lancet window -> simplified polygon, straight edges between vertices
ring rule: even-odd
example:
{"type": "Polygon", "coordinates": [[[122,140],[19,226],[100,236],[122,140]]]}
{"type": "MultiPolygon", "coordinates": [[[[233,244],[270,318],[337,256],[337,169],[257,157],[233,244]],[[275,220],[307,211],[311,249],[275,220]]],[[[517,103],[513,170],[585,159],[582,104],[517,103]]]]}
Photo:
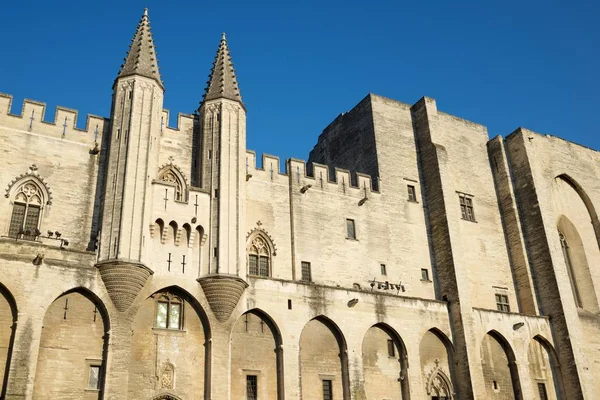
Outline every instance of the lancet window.
{"type": "Polygon", "coordinates": [[[40,234],[39,228],[41,216],[41,212],[44,204],[44,195],[42,190],[38,184],[32,180],[27,180],[19,186],[14,193],[12,213],[9,228],[9,237],[28,239],[32,240],[40,234]]]}
{"type": "Polygon", "coordinates": [[[165,182],[172,184],[175,188],[175,201],[187,201],[187,190],[183,178],[179,172],[173,167],[168,167],[159,174],[159,180],[165,182]]]}
{"type": "Polygon", "coordinates": [[[248,275],[270,277],[271,259],[271,253],[269,247],[264,238],[260,236],[255,236],[248,250],[248,275]]]}

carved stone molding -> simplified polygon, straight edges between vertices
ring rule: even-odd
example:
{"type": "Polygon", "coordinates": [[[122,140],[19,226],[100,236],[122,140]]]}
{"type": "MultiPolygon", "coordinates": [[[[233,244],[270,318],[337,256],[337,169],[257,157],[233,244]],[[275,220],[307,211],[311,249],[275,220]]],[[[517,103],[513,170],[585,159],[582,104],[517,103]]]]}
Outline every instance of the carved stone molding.
{"type": "Polygon", "coordinates": [[[237,276],[231,275],[213,274],[197,279],[201,286],[212,311],[219,322],[223,323],[227,321],[231,315],[248,284],[242,279],[237,276]]]}
{"type": "Polygon", "coordinates": [[[153,272],[148,268],[142,264],[130,262],[116,261],[107,261],[96,265],[110,297],[118,311],[123,312],[129,308],[153,272]]]}

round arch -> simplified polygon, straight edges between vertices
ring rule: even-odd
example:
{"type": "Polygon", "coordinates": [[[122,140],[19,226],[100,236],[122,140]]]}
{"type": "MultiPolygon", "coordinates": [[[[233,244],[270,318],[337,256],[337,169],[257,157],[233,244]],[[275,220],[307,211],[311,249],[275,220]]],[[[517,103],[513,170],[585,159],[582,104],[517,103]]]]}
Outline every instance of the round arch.
{"type": "Polygon", "coordinates": [[[484,337],[489,335],[489,336],[496,341],[500,345],[506,356],[508,361],[508,366],[510,373],[510,378],[512,386],[514,396],[515,400],[521,400],[523,399],[518,370],[517,362],[516,357],[511,345],[508,341],[502,334],[495,330],[489,330],[484,337]]]}
{"type": "Polygon", "coordinates": [[[10,332],[6,341],[7,345],[6,358],[4,365],[0,366],[3,370],[1,377],[2,379],[0,389],[0,398],[4,398],[6,395],[6,391],[8,383],[9,374],[16,331],[18,316],[18,312],[16,300],[10,291],[0,282],[0,297],[4,298],[8,304],[11,316],[11,320],[10,332]]]}

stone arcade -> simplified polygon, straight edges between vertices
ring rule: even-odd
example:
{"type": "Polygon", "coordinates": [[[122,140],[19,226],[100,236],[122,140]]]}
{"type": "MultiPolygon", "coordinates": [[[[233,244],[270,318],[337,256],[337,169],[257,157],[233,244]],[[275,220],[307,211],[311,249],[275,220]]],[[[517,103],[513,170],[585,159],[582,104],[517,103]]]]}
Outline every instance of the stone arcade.
{"type": "Polygon", "coordinates": [[[522,129],[490,140],[485,127],[438,111],[435,99],[423,98],[413,106],[372,94],[326,127],[306,162],[263,155],[261,162],[246,146],[246,115],[225,36],[221,39],[208,85],[197,114],[178,116],[177,128],[170,127],[148,16],[145,11],[114,85],[110,118],[88,116],[85,129],[76,128],[77,111],[58,106],[53,123],[45,122],[45,104],[25,99],[19,115],[10,95],[0,95],[0,185],[5,191],[0,203],[0,396],[9,399],[320,399],[369,400],[430,399],[595,399],[600,391],[600,222],[595,208],[600,205],[600,153],[564,140],[522,129]]]}

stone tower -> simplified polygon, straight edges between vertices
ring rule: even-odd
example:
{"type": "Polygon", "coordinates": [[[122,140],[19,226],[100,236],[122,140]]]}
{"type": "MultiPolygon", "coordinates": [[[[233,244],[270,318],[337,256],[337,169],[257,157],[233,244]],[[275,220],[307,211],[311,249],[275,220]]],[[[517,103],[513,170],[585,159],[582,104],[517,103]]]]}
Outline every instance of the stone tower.
{"type": "Polygon", "coordinates": [[[160,77],[148,14],[146,9],[139,23],[123,65],[114,83],[110,122],[110,136],[108,142],[107,184],[105,189],[98,268],[112,300],[119,311],[127,310],[152,272],[145,264],[145,246],[147,221],[151,208],[151,197],[145,195],[150,191],[151,173],[157,169],[160,140],[160,120],[163,107],[164,88],[160,77]]]}
{"type": "Polygon", "coordinates": [[[202,173],[203,187],[211,193],[211,202],[209,236],[208,243],[211,254],[209,261],[210,274],[199,280],[215,314],[219,320],[227,320],[246,286],[245,277],[245,193],[246,177],[245,168],[246,146],[246,113],[242,101],[225,34],[223,34],[217,52],[204,97],[199,109],[203,141],[202,158],[203,162],[202,173]]]}

